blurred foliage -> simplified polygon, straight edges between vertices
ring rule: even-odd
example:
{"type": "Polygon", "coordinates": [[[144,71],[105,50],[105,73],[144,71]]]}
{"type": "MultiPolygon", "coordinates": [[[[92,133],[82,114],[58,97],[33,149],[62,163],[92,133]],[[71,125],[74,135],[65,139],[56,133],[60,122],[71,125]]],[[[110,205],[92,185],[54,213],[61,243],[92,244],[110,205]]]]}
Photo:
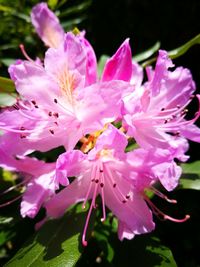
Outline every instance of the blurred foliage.
{"type": "MultiPolygon", "coordinates": [[[[34,58],[37,56],[42,57],[44,50],[44,46],[37,36],[32,26],[30,18],[30,11],[33,6],[42,1],[34,0],[27,1],[23,0],[12,0],[8,1],[4,0],[0,0],[0,19],[1,17],[0,30],[1,41],[0,48],[0,70],[1,76],[8,75],[5,66],[7,67],[8,65],[18,58],[23,58],[23,57],[19,48],[19,44],[23,43],[30,56],[34,58]]],[[[73,30],[74,27],[78,27],[87,17],[87,11],[91,4],[92,0],[59,0],[61,1],[53,0],[48,0],[47,3],[60,19],[61,19],[62,25],[66,31],[73,30]]]]}

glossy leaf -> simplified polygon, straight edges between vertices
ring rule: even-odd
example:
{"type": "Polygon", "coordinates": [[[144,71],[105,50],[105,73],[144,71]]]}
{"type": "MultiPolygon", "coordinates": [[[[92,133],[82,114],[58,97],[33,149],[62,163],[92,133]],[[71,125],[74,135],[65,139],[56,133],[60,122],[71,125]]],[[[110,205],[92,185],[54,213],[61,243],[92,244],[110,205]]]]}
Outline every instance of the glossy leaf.
{"type": "Polygon", "coordinates": [[[178,267],[169,248],[162,244],[159,238],[155,237],[150,234],[140,235],[131,240],[126,240],[126,239],[121,242],[118,238],[116,233],[111,233],[110,229],[105,230],[105,227],[102,226],[102,230],[95,231],[92,239],[79,261],[76,267],[89,266],[97,266],[97,261],[99,264],[99,266],[104,266],[127,267],[131,266],[142,267],[178,267]]]}
{"type": "Polygon", "coordinates": [[[113,263],[115,267],[122,266],[130,266],[131,261],[132,266],[153,267],[175,267],[177,266],[170,249],[163,245],[157,237],[151,237],[151,235],[144,235],[142,236],[137,236],[131,241],[126,240],[120,244],[119,243],[118,250],[121,253],[117,253],[113,263]],[[128,255],[127,251],[132,251],[128,255]]]}
{"type": "Polygon", "coordinates": [[[134,61],[139,62],[143,61],[149,58],[156,52],[159,50],[161,44],[158,40],[154,45],[145,51],[134,56],[133,59],[134,61]]]}
{"type": "Polygon", "coordinates": [[[189,189],[200,190],[200,161],[196,161],[192,163],[186,163],[181,165],[183,170],[182,178],[180,180],[180,188],[183,189],[189,189]]]}
{"type": "Polygon", "coordinates": [[[200,44],[200,34],[199,34],[193,38],[183,45],[175,49],[168,52],[169,56],[173,59],[178,57],[182,55],[188,51],[192,46],[196,44],[200,44]]]}
{"type": "Polygon", "coordinates": [[[0,77],[0,92],[10,93],[15,92],[15,88],[14,84],[12,80],[4,77],[0,77]]]}
{"type": "Polygon", "coordinates": [[[11,95],[7,93],[1,93],[0,91],[0,105],[1,107],[12,106],[16,101],[16,96],[11,95]]]}
{"type": "MultiPolygon", "coordinates": [[[[199,34],[187,42],[183,45],[177,48],[170,51],[168,51],[168,54],[171,59],[173,59],[181,56],[187,52],[191,47],[197,44],[200,44],[200,34],[199,34]]],[[[151,59],[146,61],[141,65],[144,67],[145,67],[155,62],[157,58],[155,57],[151,59]]]]}
{"type": "Polygon", "coordinates": [[[188,173],[193,174],[197,174],[200,178],[200,160],[198,161],[197,161],[190,163],[181,164],[182,170],[183,170],[183,174],[188,173]]]}
{"type": "Polygon", "coordinates": [[[34,267],[46,267],[44,266],[59,267],[74,266],[79,258],[83,249],[81,242],[81,234],[84,226],[85,220],[86,212],[82,212],[76,213],[76,209],[73,209],[60,219],[58,220],[52,220],[47,222],[18,252],[5,266],[8,267],[17,267],[15,266],[25,267],[29,266],[34,267]]]}
{"type": "Polygon", "coordinates": [[[190,176],[190,178],[182,178],[180,181],[180,188],[183,189],[187,189],[200,190],[200,179],[198,178],[199,179],[194,179],[193,177],[193,180],[190,176]]]}

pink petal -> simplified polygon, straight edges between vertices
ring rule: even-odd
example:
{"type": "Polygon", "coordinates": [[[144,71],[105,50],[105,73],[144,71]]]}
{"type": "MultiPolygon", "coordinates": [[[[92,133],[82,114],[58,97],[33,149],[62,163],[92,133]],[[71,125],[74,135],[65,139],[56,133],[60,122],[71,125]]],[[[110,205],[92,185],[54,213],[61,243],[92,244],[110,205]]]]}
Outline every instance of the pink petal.
{"type": "Polygon", "coordinates": [[[128,228],[124,222],[119,221],[118,224],[118,236],[121,241],[125,238],[129,240],[133,239],[135,235],[129,228],[128,230],[128,228]]]}
{"type": "Polygon", "coordinates": [[[56,185],[53,181],[54,177],[54,172],[50,173],[46,173],[37,178],[29,183],[25,193],[24,192],[23,198],[21,204],[21,213],[22,217],[29,216],[27,217],[34,218],[43,204],[47,199],[49,196],[53,194],[56,189],[56,185]]]}
{"type": "Polygon", "coordinates": [[[62,216],[67,209],[72,205],[81,201],[83,201],[89,186],[90,181],[91,177],[89,176],[89,178],[85,177],[81,179],[77,178],[69,185],[64,189],[52,198],[45,204],[46,212],[47,210],[47,215],[53,217],[57,217],[62,216]]]}
{"type": "Polygon", "coordinates": [[[87,156],[80,151],[78,150],[72,150],[74,151],[67,152],[60,155],[57,161],[56,166],[56,179],[58,182],[59,183],[65,186],[69,185],[68,184],[68,180],[67,177],[71,177],[80,175],[82,170],[84,170],[86,166],[84,166],[86,163],[84,161],[86,157],[87,156]]]}
{"type": "Polygon", "coordinates": [[[42,40],[47,46],[52,47],[57,47],[63,42],[64,36],[64,31],[62,28],[58,19],[55,15],[48,7],[46,3],[39,3],[32,9],[31,16],[32,23],[36,30],[36,31],[42,40]]]}
{"type": "Polygon", "coordinates": [[[129,43],[129,39],[126,39],[122,44],[115,54],[106,62],[102,76],[102,81],[119,80],[130,81],[132,74],[132,58],[131,49],[129,43]]]}
{"type": "Polygon", "coordinates": [[[79,73],[80,75],[85,76],[86,74],[87,55],[84,47],[78,37],[73,34],[69,32],[65,35],[64,42],[60,47],[56,49],[52,48],[48,49],[45,55],[44,66],[45,64],[45,70],[50,73],[54,75],[59,77],[59,73],[64,75],[66,76],[67,75],[69,71],[75,71],[79,73]]]}
{"type": "Polygon", "coordinates": [[[95,53],[91,45],[88,41],[84,36],[84,33],[81,33],[81,34],[77,36],[81,42],[86,52],[87,56],[86,73],[87,73],[86,78],[86,85],[89,85],[95,83],[97,80],[97,61],[95,53]]]}
{"type": "Polygon", "coordinates": [[[167,52],[163,50],[159,50],[159,55],[156,64],[154,75],[149,87],[151,88],[152,94],[154,96],[156,96],[160,91],[160,90],[162,79],[166,77],[168,68],[171,67],[173,67],[172,61],[168,58],[167,52]]]}
{"type": "Polygon", "coordinates": [[[40,66],[33,62],[32,62],[25,61],[20,64],[15,65],[11,65],[9,68],[9,72],[12,73],[12,77],[14,74],[16,88],[20,95],[30,101],[34,100],[38,103],[44,104],[48,104],[52,105],[53,101],[56,96],[60,94],[60,91],[58,86],[52,78],[46,74],[45,70],[40,66]]]}
{"type": "Polygon", "coordinates": [[[200,143],[200,128],[199,128],[195,125],[188,124],[187,126],[183,127],[180,129],[181,135],[182,135],[186,138],[195,142],[196,142],[200,143]]]}
{"type": "Polygon", "coordinates": [[[117,189],[113,188],[113,184],[108,181],[104,188],[105,200],[106,205],[121,222],[125,223],[130,232],[134,234],[140,234],[149,232],[154,229],[154,224],[152,218],[152,214],[150,210],[140,194],[136,191],[131,188],[130,180],[129,182],[128,179],[124,179],[123,177],[116,174],[113,178],[117,185],[117,189]],[[122,195],[126,196],[128,193],[130,196],[126,203],[123,203],[123,199],[122,195]],[[120,190],[120,193],[116,190],[120,190]]]}

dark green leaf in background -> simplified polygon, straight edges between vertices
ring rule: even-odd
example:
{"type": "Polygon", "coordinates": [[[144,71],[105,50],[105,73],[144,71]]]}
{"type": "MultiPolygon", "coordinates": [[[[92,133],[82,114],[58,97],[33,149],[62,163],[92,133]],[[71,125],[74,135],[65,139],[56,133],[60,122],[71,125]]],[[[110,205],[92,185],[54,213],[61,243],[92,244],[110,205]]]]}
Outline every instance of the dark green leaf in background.
{"type": "MultiPolygon", "coordinates": [[[[48,221],[18,252],[5,266],[8,267],[14,267],[18,266],[23,267],[43,267],[47,266],[54,267],[70,267],[75,265],[81,254],[83,250],[83,247],[81,241],[81,235],[83,230],[87,212],[82,211],[77,213],[77,209],[73,209],[60,219],[48,221]]],[[[90,222],[90,228],[92,223],[90,222]]]]}
{"type": "Polygon", "coordinates": [[[200,190],[200,161],[194,161],[196,162],[182,164],[181,166],[183,170],[183,172],[182,176],[180,180],[180,188],[185,189],[189,189],[200,190]]]}
{"type": "Polygon", "coordinates": [[[4,92],[9,93],[15,92],[15,88],[14,84],[12,80],[4,77],[0,77],[0,92],[4,92]]]}

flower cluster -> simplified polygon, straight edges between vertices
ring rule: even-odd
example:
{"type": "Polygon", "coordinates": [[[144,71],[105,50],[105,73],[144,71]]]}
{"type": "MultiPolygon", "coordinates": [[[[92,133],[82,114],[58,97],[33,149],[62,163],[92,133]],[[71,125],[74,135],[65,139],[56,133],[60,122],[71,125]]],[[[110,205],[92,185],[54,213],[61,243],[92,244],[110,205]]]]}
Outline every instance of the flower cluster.
{"type": "MultiPolygon", "coordinates": [[[[189,158],[186,154],[189,145],[187,139],[200,143],[200,131],[194,124],[200,115],[200,108],[192,120],[186,120],[185,116],[187,112],[186,108],[194,97],[195,85],[189,70],[182,67],[175,68],[166,51],[160,49],[155,68],[147,67],[145,81],[142,67],[132,60],[131,50],[128,38],[124,41],[115,54],[107,60],[101,78],[97,74],[97,62],[94,50],[85,37],[85,32],[64,32],[56,16],[50,11],[45,3],[39,3],[33,9],[31,15],[32,23],[37,33],[48,48],[45,54],[44,60],[29,58],[22,45],[21,48],[26,60],[19,60],[9,67],[9,73],[19,95],[14,105],[3,110],[0,114],[0,130],[2,131],[0,149],[0,166],[9,170],[22,173],[24,180],[20,183],[27,187],[22,197],[21,208],[21,216],[35,217],[42,206],[46,209],[47,218],[60,216],[74,203],[81,202],[84,209],[87,201],[91,200],[82,236],[83,245],[87,244],[86,233],[92,211],[97,207],[96,202],[97,195],[101,197],[102,217],[101,222],[106,219],[107,207],[118,219],[118,235],[121,240],[125,238],[130,239],[136,235],[152,231],[155,227],[152,216],[153,213],[164,219],[180,222],[187,220],[189,215],[182,219],[175,219],[165,214],[155,206],[145,193],[147,189],[168,201],[175,203],[155,188],[159,181],[166,190],[171,191],[177,186],[181,173],[181,168],[176,161],[185,161],[189,158]],[[47,163],[32,156],[35,151],[45,152],[61,146],[65,147],[66,152],[60,155],[55,163],[47,163]],[[129,143],[134,144],[134,149],[130,149],[129,143]]],[[[200,95],[195,97],[200,102],[200,95]]]]}

